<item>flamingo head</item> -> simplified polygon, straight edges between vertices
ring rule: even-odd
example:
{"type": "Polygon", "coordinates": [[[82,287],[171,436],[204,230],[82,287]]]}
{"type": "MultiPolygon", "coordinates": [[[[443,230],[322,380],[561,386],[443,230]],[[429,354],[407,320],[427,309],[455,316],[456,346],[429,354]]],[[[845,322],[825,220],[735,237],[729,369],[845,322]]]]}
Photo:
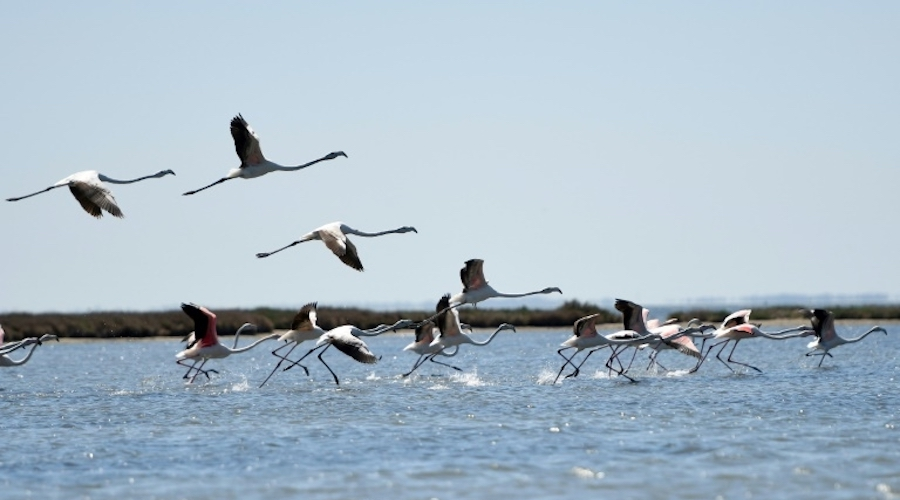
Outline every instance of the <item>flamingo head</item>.
{"type": "Polygon", "coordinates": [[[498,331],[501,330],[511,330],[515,333],[516,329],[514,325],[506,323],[502,323],[502,324],[498,326],[498,331]]]}
{"type": "Polygon", "coordinates": [[[325,159],[328,160],[334,159],[340,156],[347,157],[349,157],[342,151],[338,151],[336,152],[332,152],[325,156],[325,159]]]}
{"type": "Polygon", "coordinates": [[[542,289],[542,293],[546,294],[553,293],[553,292],[562,294],[560,288],[556,287],[550,287],[542,289]]]}

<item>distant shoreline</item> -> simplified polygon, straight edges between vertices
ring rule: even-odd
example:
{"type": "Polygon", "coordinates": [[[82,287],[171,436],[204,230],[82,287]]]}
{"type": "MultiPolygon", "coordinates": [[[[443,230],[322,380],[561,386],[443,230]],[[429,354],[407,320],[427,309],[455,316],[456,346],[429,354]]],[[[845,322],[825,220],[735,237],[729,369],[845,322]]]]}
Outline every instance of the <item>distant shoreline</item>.
{"type": "MultiPolygon", "coordinates": [[[[122,338],[159,338],[182,337],[193,330],[193,322],[179,310],[158,312],[93,312],[80,314],[46,313],[41,314],[19,313],[0,314],[0,323],[6,332],[5,342],[51,333],[63,338],[117,339],[122,338]]],[[[511,323],[521,330],[533,328],[546,329],[570,329],[577,319],[592,314],[600,314],[599,323],[604,330],[614,329],[621,325],[621,315],[618,311],[572,300],[555,309],[493,309],[465,307],[460,309],[461,320],[478,330],[491,329],[502,323],[511,323]]],[[[391,324],[402,318],[417,321],[432,315],[432,311],[378,311],[355,308],[334,308],[322,307],[318,309],[318,326],[328,329],[348,323],[363,328],[371,328],[380,324],[391,324]]],[[[268,333],[287,330],[298,310],[259,308],[250,310],[235,309],[215,311],[220,335],[232,335],[243,323],[252,323],[258,326],[258,333],[268,333]]],[[[830,308],[838,322],[855,322],[876,324],[880,321],[900,320],[900,305],[845,306],[830,308]]],[[[751,321],[760,323],[797,324],[809,324],[800,307],[787,305],[753,308],[751,321]]],[[[668,317],[675,317],[683,324],[692,318],[697,318],[704,322],[717,325],[732,311],[725,309],[688,309],[679,311],[671,311],[668,317]]]]}

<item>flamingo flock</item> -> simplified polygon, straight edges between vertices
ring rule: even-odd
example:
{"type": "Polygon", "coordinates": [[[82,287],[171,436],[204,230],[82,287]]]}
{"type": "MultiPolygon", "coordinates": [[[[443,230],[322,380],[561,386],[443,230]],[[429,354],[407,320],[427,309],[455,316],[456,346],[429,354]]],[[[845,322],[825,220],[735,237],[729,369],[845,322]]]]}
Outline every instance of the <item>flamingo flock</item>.
{"type": "MultiPolygon", "coordinates": [[[[408,328],[415,329],[415,340],[403,349],[419,356],[412,368],[400,376],[406,378],[428,361],[459,371],[463,369],[436,359],[456,356],[463,345],[486,346],[502,331],[517,331],[514,325],[502,322],[485,340],[475,341],[464,331],[472,329],[460,321],[460,307],[467,304],[473,306],[492,298],[515,298],[541,294],[563,293],[557,286],[521,293],[505,293],[496,291],[485,278],[483,259],[469,259],[459,273],[463,288],[459,293],[442,295],[431,316],[417,320],[407,319],[365,330],[352,325],[343,325],[327,331],[317,325],[317,302],[311,302],[301,307],[286,333],[266,335],[243,347],[236,347],[241,333],[257,331],[255,325],[247,323],[237,330],[231,348],[220,342],[216,327],[216,315],[205,307],[192,303],[181,303],[181,309],[194,323],[194,331],[185,338],[188,346],[176,354],[176,363],[188,369],[182,377],[191,384],[201,375],[207,379],[218,370],[204,367],[208,361],[246,352],[269,340],[275,340],[279,346],[270,352],[277,360],[274,368],[261,383],[261,388],[278,372],[300,367],[308,377],[311,370],[300,362],[314,353],[338,386],[339,378],[322,356],[331,346],[360,363],[375,364],[379,359],[362,339],[408,328]],[[304,341],[315,341],[314,346],[297,358],[290,357],[295,349],[304,341]]],[[[695,373],[716,348],[715,357],[733,373],[735,364],[761,373],[757,367],[732,357],[740,341],[752,338],[776,340],[814,336],[806,356],[820,356],[818,368],[834,347],[859,341],[874,332],[888,333],[878,325],[855,338],[843,338],[835,332],[833,313],[822,308],[803,311],[812,323],[774,332],[765,332],[749,319],[751,311],[747,308],[728,315],[718,328],[693,319],[683,327],[674,319],[666,320],[648,319],[649,310],[633,302],[617,298],[615,308],[623,314],[623,329],[603,336],[598,330],[599,312],[583,317],[574,322],[572,336],[563,342],[557,352],[564,361],[553,382],[558,382],[567,366],[572,370],[563,378],[577,377],[583,365],[595,352],[608,349],[609,354],[604,365],[608,371],[635,383],[629,372],[638,351],[650,350],[648,370],[654,367],[665,370],[656,358],[661,351],[673,350],[698,360],[688,373],[695,373]],[[630,362],[624,364],[620,356],[629,349],[633,350],[630,362]],[[575,357],[583,351],[587,352],[576,365],[575,357]],[[722,355],[730,343],[731,347],[725,360],[722,355]],[[697,347],[693,340],[701,340],[701,347],[697,347]]],[[[341,150],[303,164],[284,166],[266,159],[262,152],[258,135],[239,113],[230,121],[230,130],[240,165],[209,185],[182,193],[187,197],[235,178],[252,179],[275,171],[298,171],[321,162],[348,156],[341,150]]],[[[122,219],[123,213],[106,184],[128,184],[175,174],[171,169],[129,180],[118,180],[92,170],[75,173],[42,190],[22,196],[7,198],[8,202],[16,202],[65,186],[89,215],[99,219],[104,212],[122,219]]],[[[323,225],[272,251],[257,253],[256,258],[265,258],[307,241],[319,240],[345,265],[357,271],[364,271],[356,246],[347,235],[369,238],[417,231],[412,225],[375,232],[360,231],[338,221],[323,225]]],[[[19,366],[29,361],[38,346],[57,337],[50,334],[3,344],[4,331],[0,326],[0,367],[19,366]],[[30,347],[25,356],[16,361],[9,354],[30,347]]]]}

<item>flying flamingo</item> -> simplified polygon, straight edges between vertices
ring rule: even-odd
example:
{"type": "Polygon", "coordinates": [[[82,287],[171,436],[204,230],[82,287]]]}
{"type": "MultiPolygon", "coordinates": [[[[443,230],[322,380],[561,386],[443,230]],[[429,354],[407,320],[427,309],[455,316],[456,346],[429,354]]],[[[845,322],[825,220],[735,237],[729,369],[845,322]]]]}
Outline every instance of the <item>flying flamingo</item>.
{"type": "MultiPolygon", "coordinates": [[[[309,374],[308,368],[298,362],[315,350],[311,350],[296,362],[289,359],[291,353],[302,341],[318,339],[328,333],[317,325],[317,302],[312,302],[303,306],[293,320],[289,331],[283,334],[278,338],[279,342],[285,342],[285,344],[273,350],[272,354],[280,359],[267,378],[261,383],[260,388],[268,381],[285,361],[291,363],[285,370],[297,366],[303,368],[306,374],[309,374]],[[278,353],[289,345],[290,349],[283,355],[278,353]]],[[[363,330],[351,325],[344,325],[334,330],[348,330],[351,336],[375,336],[388,331],[409,327],[415,323],[410,320],[402,319],[391,325],[380,325],[374,329],[363,330]]],[[[331,371],[330,367],[320,358],[327,368],[331,371]]]]}
{"type": "Polygon", "coordinates": [[[197,375],[202,373],[208,377],[208,372],[213,370],[203,370],[203,366],[210,359],[225,358],[232,354],[248,351],[265,341],[279,336],[275,333],[265,336],[246,346],[240,348],[236,348],[237,340],[242,330],[256,327],[248,323],[242,326],[235,334],[234,347],[230,348],[220,343],[216,327],[216,315],[206,308],[192,303],[181,303],[181,309],[194,321],[194,337],[187,348],[176,355],[176,363],[189,369],[183,378],[190,378],[188,383],[192,383],[197,375]],[[189,360],[194,360],[193,364],[189,366],[184,363],[189,360]]]}
{"type": "Polygon", "coordinates": [[[691,373],[696,372],[714,348],[721,345],[716,357],[728,368],[734,373],[734,369],[727,363],[740,364],[761,373],[757,367],[741,362],[732,359],[733,353],[738,343],[743,339],[763,337],[775,340],[781,340],[813,334],[815,332],[810,327],[802,326],[787,329],[775,332],[763,332],[757,325],[750,323],[749,317],[751,312],[750,308],[734,312],[725,318],[720,327],[712,335],[712,340],[721,339],[720,341],[711,345],[695,367],[690,370],[691,373]],[[733,345],[726,362],[719,356],[731,341],[733,345]]]}
{"type": "Polygon", "coordinates": [[[0,367],[5,367],[18,366],[24,364],[29,361],[36,347],[44,342],[51,340],[60,341],[56,335],[46,334],[39,338],[30,337],[19,341],[3,344],[3,338],[5,333],[0,326],[0,367]],[[18,349],[27,347],[28,345],[32,346],[31,350],[22,358],[18,360],[13,360],[6,355],[18,349]]]}
{"type": "Polygon", "coordinates": [[[445,353],[443,348],[438,345],[431,346],[436,337],[434,334],[436,330],[439,331],[433,322],[429,320],[425,320],[416,327],[415,334],[415,341],[404,347],[403,351],[411,351],[420,355],[412,369],[401,375],[405,378],[427,361],[429,361],[452,368],[458,371],[463,371],[459,368],[436,360],[435,357],[438,355],[449,357],[455,356],[458,352],[459,347],[456,345],[451,353],[445,353]]]}
{"type": "Polygon", "coordinates": [[[394,229],[373,233],[363,232],[350,227],[339,221],[326,224],[302,236],[297,240],[272,252],[260,253],[255,254],[259,258],[264,258],[281,251],[307,241],[320,240],[344,263],[350,267],[359,271],[363,271],[363,266],[359,258],[355,245],[348,239],[347,235],[351,234],[364,237],[375,237],[393,233],[418,232],[414,227],[406,226],[394,229]]]}
{"type": "Polygon", "coordinates": [[[258,177],[274,171],[293,171],[302,169],[323,161],[335,159],[340,156],[347,157],[345,153],[341,151],[333,152],[323,157],[305,164],[294,166],[283,166],[268,160],[264,157],[260,148],[259,139],[255,132],[240,114],[232,118],[230,127],[237,154],[241,161],[241,165],[237,168],[232,169],[221,179],[201,188],[183,193],[183,195],[191,195],[237,177],[246,179],[258,177]]]}
{"type": "Polygon", "coordinates": [[[496,297],[513,298],[522,297],[539,294],[562,293],[560,289],[556,287],[549,287],[541,290],[524,293],[512,294],[498,292],[490,286],[484,276],[483,269],[484,260],[480,259],[471,259],[465,262],[465,266],[460,271],[460,275],[463,286],[463,291],[453,296],[450,300],[450,305],[454,307],[468,303],[474,305],[487,299],[496,297]]]}
{"type": "Polygon", "coordinates": [[[117,184],[129,184],[152,178],[159,178],[169,174],[176,175],[172,170],[164,170],[154,174],[130,180],[119,180],[111,178],[94,170],[88,170],[75,173],[42,190],[21,197],[7,198],[9,202],[17,201],[43,193],[59,187],[68,186],[71,192],[87,213],[97,218],[101,218],[104,210],[115,217],[123,218],[124,216],[110,190],[102,182],[117,184]]]}
{"type": "Polygon", "coordinates": [[[436,320],[436,324],[440,331],[440,336],[432,341],[429,347],[442,350],[447,348],[464,344],[470,344],[476,346],[484,346],[490,343],[499,332],[506,330],[510,330],[515,331],[515,326],[507,323],[500,324],[496,329],[486,340],[479,342],[475,341],[462,331],[463,327],[459,320],[458,311],[450,306],[450,294],[445,294],[438,302],[436,308],[438,312],[436,320]]]}
{"type": "Polygon", "coordinates": [[[834,321],[834,316],[832,312],[824,309],[804,310],[804,312],[810,319],[815,332],[816,339],[806,347],[814,350],[805,354],[809,356],[817,355],[821,357],[818,366],[820,368],[826,355],[831,357],[830,350],[840,345],[857,342],[861,340],[871,333],[878,331],[887,334],[886,330],[879,326],[875,326],[857,337],[846,339],[839,336],[835,330],[834,321]]]}

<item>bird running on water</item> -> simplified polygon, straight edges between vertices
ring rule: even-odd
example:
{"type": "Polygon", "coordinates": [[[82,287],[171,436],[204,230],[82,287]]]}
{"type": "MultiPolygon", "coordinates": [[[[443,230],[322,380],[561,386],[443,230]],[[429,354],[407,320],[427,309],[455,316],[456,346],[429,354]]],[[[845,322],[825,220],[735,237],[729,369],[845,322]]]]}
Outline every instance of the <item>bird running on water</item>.
{"type": "Polygon", "coordinates": [[[199,373],[209,377],[208,373],[215,370],[204,370],[203,367],[209,359],[218,359],[250,350],[265,341],[278,337],[275,333],[265,336],[246,346],[240,348],[236,347],[239,336],[244,329],[256,329],[255,325],[246,323],[235,333],[234,346],[230,348],[220,343],[216,327],[216,315],[204,307],[191,303],[181,303],[181,309],[194,321],[194,335],[186,349],[176,354],[176,363],[189,369],[182,378],[188,379],[191,384],[199,373]],[[194,362],[189,366],[184,364],[189,360],[194,362]]]}
{"type": "Polygon", "coordinates": [[[826,356],[832,356],[828,351],[840,345],[857,342],[874,332],[881,332],[887,335],[887,331],[883,328],[879,326],[874,326],[864,333],[854,338],[844,338],[839,336],[835,329],[834,320],[834,316],[832,312],[824,309],[803,310],[810,320],[815,333],[816,339],[806,346],[813,350],[805,354],[805,356],[812,356],[817,355],[821,357],[817,366],[821,367],[823,361],[826,356]]]}
{"type": "Polygon", "coordinates": [[[323,157],[301,165],[293,166],[284,166],[268,160],[264,156],[261,150],[258,136],[240,114],[232,118],[230,127],[235,146],[236,152],[241,162],[240,166],[229,171],[226,176],[204,187],[183,193],[183,195],[191,195],[232,179],[239,178],[249,179],[261,176],[274,171],[293,171],[302,169],[323,161],[334,159],[341,156],[348,157],[343,151],[332,152],[323,157]]]}

